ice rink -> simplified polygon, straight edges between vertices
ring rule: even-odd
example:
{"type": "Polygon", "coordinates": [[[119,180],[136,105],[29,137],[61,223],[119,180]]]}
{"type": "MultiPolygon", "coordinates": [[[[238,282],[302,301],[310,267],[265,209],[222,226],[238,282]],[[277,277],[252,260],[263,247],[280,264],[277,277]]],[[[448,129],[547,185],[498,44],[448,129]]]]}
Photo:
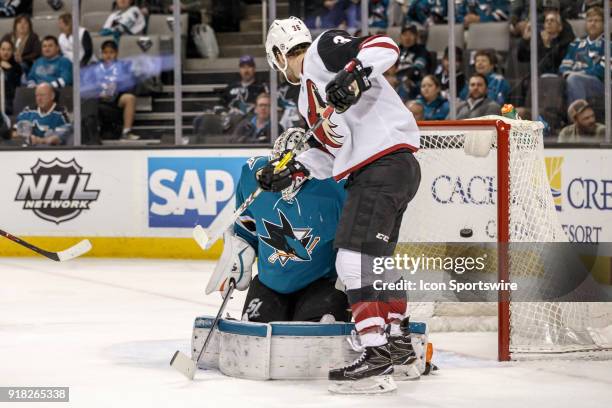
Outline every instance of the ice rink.
{"type": "MultiPolygon", "coordinates": [[[[193,320],[196,315],[215,314],[220,301],[220,296],[205,296],[203,290],[214,263],[198,261],[116,260],[81,259],[62,264],[40,259],[0,258],[0,386],[70,386],[70,403],[52,403],[53,407],[232,407],[408,407],[539,407],[609,407],[612,403],[612,361],[573,361],[497,363],[495,333],[455,334],[431,334],[436,351],[434,360],[440,367],[440,374],[416,381],[399,383],[396,393],[380,396],[341,396],[328,394],[326,382],[265,381],[259,382],[229,378],[213,371],[199,371],[191,383],[168,365],[176,348],[188,353],[193,320]]],[[[239,316],[245,293],[238,293],[227,308],[233,316],[239,316]]],[[[39,403],[0,404],[0,406],[39,407],[47,405],[39,403]]]]}

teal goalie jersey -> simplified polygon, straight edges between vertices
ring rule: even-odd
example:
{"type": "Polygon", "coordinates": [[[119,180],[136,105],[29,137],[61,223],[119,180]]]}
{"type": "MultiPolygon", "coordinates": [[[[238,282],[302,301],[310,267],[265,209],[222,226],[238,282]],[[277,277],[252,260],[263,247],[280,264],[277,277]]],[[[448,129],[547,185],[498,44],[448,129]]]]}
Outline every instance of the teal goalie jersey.
{"type": "MultiPolygon", "coordinates": [[[[289,201],[283,199],[281,193],[262,192],[241,216],[234,226],[236,234],[246,240],[255,250],[258,256],[257,266],[260,281],[274,291],[285,294],[298,291],[314,281],[324,277],[335,278],[335,253],[333,242],[345,197],[344,182],[338,183],[330,178],[322,180],[312,179],[303,184],[296,196],[289,201]]],[[[240,180],[236,191],[236,207],[240,206],[249,195],[257,189],[256,172],[269,162],[267,157],[252,157],[243,167],[240,180]]]]}

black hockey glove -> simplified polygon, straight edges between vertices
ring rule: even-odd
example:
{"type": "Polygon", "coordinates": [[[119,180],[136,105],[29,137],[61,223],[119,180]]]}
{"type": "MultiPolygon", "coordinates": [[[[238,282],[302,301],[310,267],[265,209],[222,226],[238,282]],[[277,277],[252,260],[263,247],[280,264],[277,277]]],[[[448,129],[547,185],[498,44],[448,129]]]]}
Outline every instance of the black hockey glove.
{"type": "Polygon", "coordinates": [[[299,182],[300,180],[308,177],[310,173],[303,164],[292,158],[288,163],[285,168],[277,173],[273,172],[277,161],[269,163],[256,173],[256,177],[259,185],[264,191],[279,192],[291,186],[295,180],[295,182],[299,182]]]}
{"type": "Polygon", "coordinates": [[[326,89],[327,102],[334,106],[337,113],[342,113],[358,101],[362,93],[371,87],[371,83],[368,78],[368,74],[358,59],[352,58],[342,70],[338,72],[334,78],[327,84],[326,89]]]}

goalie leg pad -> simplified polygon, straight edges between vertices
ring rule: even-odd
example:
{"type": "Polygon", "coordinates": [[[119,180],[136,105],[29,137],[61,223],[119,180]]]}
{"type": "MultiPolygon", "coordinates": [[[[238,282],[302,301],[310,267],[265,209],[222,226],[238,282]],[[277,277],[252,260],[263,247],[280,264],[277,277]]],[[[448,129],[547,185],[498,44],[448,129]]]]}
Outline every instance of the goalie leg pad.
{"type": "MultiPolygon", "coordinates": [[[[329,369],[349,364],[359,357],[360,353],[355,351],[346,339],[356,327],[351,323],[275,322],[269,323],[260,323],[221,319],[212,340],[202,358],[199,367],[209,369],[217,368],[227,376],[262,380],[273,379],[295,380],[314,379],[327,379],[329,369]]],[[[417,367],[421,372],[425,372],[425,349],[428,342],[426,324],[417,322],[410,322],[412,341],[417,357],[417,367]]],[[[192,346],[195,359],[205,337],[210,329],[213,317],[197,317],[194,323],[192,346]]]]}

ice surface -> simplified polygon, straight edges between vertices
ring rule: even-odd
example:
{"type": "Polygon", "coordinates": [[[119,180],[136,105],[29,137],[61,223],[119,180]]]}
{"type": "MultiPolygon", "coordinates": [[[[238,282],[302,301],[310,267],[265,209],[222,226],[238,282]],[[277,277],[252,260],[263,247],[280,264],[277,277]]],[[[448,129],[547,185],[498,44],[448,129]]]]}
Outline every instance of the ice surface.
{"type": "MultiPolygon", "coordinates": [[[[188,353],[192,325],[195,315],[214,314],[220,302],[219,296],[204,296],[204,288],[213,266],[212,262],[144,260],[102,260],[80,259],[65,263],[56,263],[41,259],[0,258],[0,386],[70,386],[70,404],[54,403],[52,407],[212,407],[345,407],[349,408],[416,407],[538,407],[609,407],[612,400],[612,361],[573,361],[496,363],[495,335],[491,333],[432,334],[431,338],[436,349],[436,361],[441,368],[440,374],[412,382],[398,383],[398,390],[390,396],[345,396],[329,395],[325,381],[272,381],[260,382],[228,378],[216,372],[200,370],[192,383],[169,366],[169,361],[176,348],[188,353]]],[[[239,292],[227,307],[231,314],[238,317],[245,294],[239,292]]],[[[47,406],[39,403],[18,403],[17,408],[47,406]]]]}

